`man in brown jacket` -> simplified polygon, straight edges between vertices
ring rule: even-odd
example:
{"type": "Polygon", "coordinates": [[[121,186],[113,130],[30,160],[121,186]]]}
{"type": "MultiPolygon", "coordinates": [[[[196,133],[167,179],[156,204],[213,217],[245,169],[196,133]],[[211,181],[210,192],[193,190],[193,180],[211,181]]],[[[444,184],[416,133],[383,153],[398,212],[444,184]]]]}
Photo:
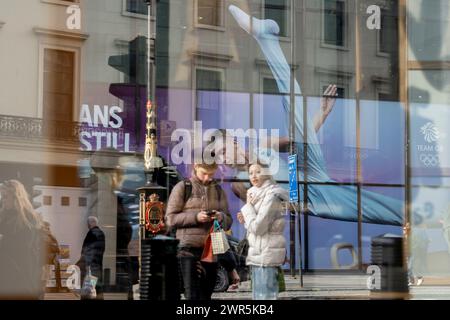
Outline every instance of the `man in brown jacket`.
{"type": "Polygon", "coordinates": [[[205,242],[214,220],[218,220],[224,230],[230,230],[232,219],[228,209],[227,195],[213,178],[218,167],[217,164],[195,164],[192,176],[188,181],[179,182],[172,191],[168,201],[166,215],[166,224],[170,230],[176,228],[176,236],[180,241],[181,270],[184,284],[185,297],[189,300],[210,300],[215,286],[217,274],[217,263],[200,262],[205,242]]]}

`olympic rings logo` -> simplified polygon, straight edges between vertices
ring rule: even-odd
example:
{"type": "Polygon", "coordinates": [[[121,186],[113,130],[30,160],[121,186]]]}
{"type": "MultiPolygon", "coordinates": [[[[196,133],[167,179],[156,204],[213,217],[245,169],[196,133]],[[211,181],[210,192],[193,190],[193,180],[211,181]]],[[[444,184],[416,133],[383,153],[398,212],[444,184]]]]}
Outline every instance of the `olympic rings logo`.
{"type": "Polygon", "coordinates": [[[439,159],[437,155],[429,154],[421,154],[420,157],[420,161],[427,167],[434,167],[439,165],[439,159]]]}

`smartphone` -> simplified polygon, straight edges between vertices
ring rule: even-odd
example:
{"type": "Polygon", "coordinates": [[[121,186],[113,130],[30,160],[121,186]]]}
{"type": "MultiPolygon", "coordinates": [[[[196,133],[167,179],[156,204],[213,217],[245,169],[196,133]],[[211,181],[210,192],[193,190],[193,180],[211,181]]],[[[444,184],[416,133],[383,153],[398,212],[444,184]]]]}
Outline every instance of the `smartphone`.
{"type": "Polygon", "coordinates": [[[215,215],[215,211],[213,210],[209,210],[205,213],[209,216],[211,216],[215,215]]]}

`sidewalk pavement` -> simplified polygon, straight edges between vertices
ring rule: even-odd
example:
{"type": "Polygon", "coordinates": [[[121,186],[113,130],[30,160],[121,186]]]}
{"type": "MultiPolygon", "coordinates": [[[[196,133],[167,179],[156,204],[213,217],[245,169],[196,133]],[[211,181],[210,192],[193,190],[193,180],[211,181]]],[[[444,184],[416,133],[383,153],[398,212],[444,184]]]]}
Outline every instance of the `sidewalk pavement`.
{"type": "MultiPolygon", "coordinates": [[[[279,294],[279,300],[309,300],[313,299],[330,300],[356,300],[385,299],[400,298],[398,296],[387,293],[374,295],[367,287],[367,275],[325,275],[309,274],[304,276],[304,282],[302,287],[300,284],[300,280],[299,276],[293,277],[289,275],[285,275],[286,291],[279,294]]],[[[438,285],[438,282],[429,281],[425,281],[422,286],[411,286],[409,294],[406,298],[413,300],[450,300],[450,284],[438,285]]],[[[251,300],[250,281],[240,283],[238,290],[217,293],[213,293],[212,300],[251,300]]],[[[79,297],[73,293],[47,293],[44,300],[79,300],[79,297]]],[[[104,300],[127,300],[127,293],[104,293],[104,300]]],[[[139,300],[138,285],[134,287],[135,299],[139,300]]]]}
{"type": "MultiPolygon", "coordinates": [[[[425,280],[423,286],[410,286],[408,295],[401,294],[401,295],[387,292],[374,294],[367,287],[368,275],[318,275],[310,274],[303,277],[303,286],[300,285],[300,276],[293,277],[289,275],[285,275],[286,291],[279,294],[279,300],[299,300],[318,299],[327,300],[331,299],[342,300],[360,300],[383,299],[400,299],[398,298],[413,300],[450,300],[450,284],[448,283],[431,279],[425,280]]],[[[242,282],[238,290],[219,293],[214,293],[213,299],[222,300],[251,300],[250,282],[242,282]]]]}
{"type": "MultiPolygon", "coordinates": [[[[285,275],[286,291],[279,294],[279,300],[286,300],[309,299],[370,299],[370,292],[366,287],[367,276],[361,275],[305,275],[303,278],[303,286],[301,286],[299,276],[293,277],[289,275],[285,275]]],[[[250,282],[246,281],[241,283],[238,290],[213,294],[213,299],[238,300],[251,300],[250,282]]]]}

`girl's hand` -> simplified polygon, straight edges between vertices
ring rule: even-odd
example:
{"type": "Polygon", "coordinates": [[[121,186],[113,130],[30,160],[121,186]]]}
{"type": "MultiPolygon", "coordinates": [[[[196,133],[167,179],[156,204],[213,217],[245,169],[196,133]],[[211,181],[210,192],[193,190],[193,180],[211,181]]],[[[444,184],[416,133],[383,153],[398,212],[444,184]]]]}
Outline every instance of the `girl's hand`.
{"type": "Polygon", "coordinates": [[[223,221],[224,215],[223,213],[218,211],[214,210],[214,215],[210,218],[217,220],[220,224],[223,221]]]}
{"type": "Polygon", "coordinates": [[[252,193],[248,191],[247,194],[247,204],[253,204],[254,197],[253,193],[252,193]]]}
{"type": "Polygon", "coordinates": [[[245,220],[243,214],[240,212],[237,213],[237,218],[240,224],[244,224],[245,222],[245,220]]]}

